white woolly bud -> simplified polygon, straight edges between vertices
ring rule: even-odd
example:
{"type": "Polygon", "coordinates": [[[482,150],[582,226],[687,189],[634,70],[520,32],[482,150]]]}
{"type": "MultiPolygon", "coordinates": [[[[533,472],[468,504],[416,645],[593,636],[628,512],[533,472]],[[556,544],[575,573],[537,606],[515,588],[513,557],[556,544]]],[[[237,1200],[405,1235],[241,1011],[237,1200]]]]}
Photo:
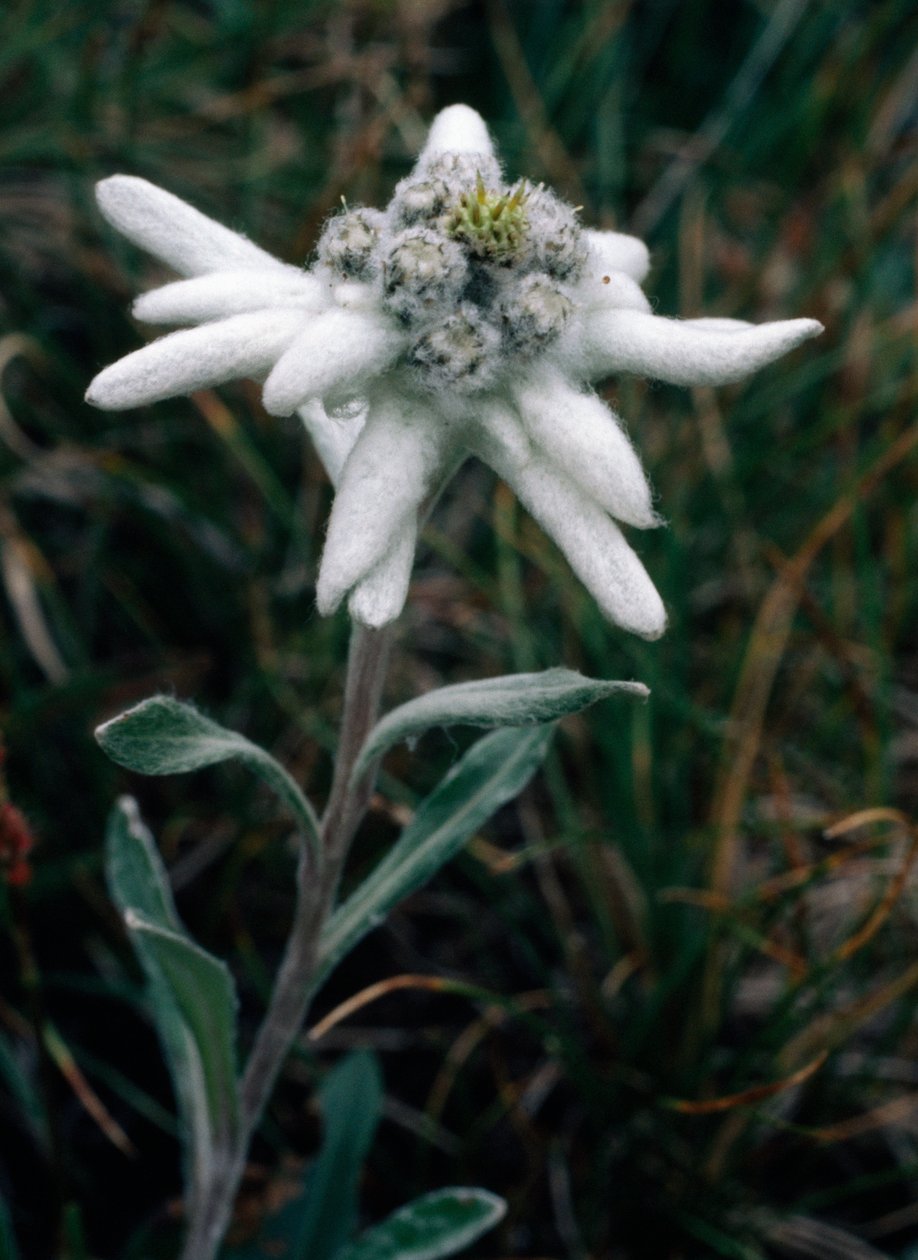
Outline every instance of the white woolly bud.
{"type": "Polygon", "coordinates": [[[456,387],[464,392],[476,392],[489,388],[496,380],[500,370],[501,342],[500,334],[496,327],[486,319],[479,308],[470,303],[462,303],[457,311],[423,334],[408,352],[408,362],[415,370],[415,379],[422,388],[435,392],[456,387]]]}
{"type": "Polygon", "coordinates": [[[500,304],[505,341],[509,349],[518,354],[529,355],[539,352],[559,335],[565,326],[573,310],[573,303],[559,283],[540,273],[526,275],[503,288],[500,304]]]}
{"type": "Polygon", "coordinates": [[[397,229],[417,224],[434,224],[445,211],[454,194],[446,182],[427,173],[413,174],[397,183],[389,208],[392,226],[397,229]]]}
{"type": "Polygon", "coordinates": [[[486,153],[445,152],[432,159],[424,167],[426,178],[435,178],[448,185],[453,196],[475,187],[479,176],[489,190],[496,190],[502,183],[502,174],[500,165],[496,158],[486,153]]]}
{"type": "Polygon", "coordinates": [[[375,255],[379,241],[380,232],[385,222],[385,214],[375,209],[359,208],[338,213],[328,222],[318,243],[317,251],[320,263],[337,273],[353,279],[368,280],[376,273],[375,255]]]}
{"type": "Polygon", "coordinates": [[[475,190],[479,179],[492,191],[502,185],[501,167],[492,155],[484,153],[447,152],[436,156],[405,178],[396,186],[389,208],[392,226],[396,228],[417,224],[435,226],[444,214],[449,211],[463,194],[475,190]]]}
{"type": "Polygon", "coordinates": [[[529,228],[525,245],[525,263],[528,269],[545,271],[556,279],[574,281],[581,275],[588,253],[582,230],[573,209],[544,187],[540,186],[528,191],[525,203],[525,209],[529,228]]]}
{"type": "Polygon", "coordinates": [[[414,325],[430,317],[438,305],[452,306],[458,299],[467,278],[468,264],[463,251],[457,243],[439,233],[427,228],[409,228],[393,237],[382,262],[383,303],[388,311],[405,325],[414,325]]]}
{"type": "Polygon", "coordinates": [[[420,156],[418,166],[424,166],[439,154],[457,152],[489,155],[494,152],[485,122],[476,111],[465,105],[454,105],[441,110],[431,126],[425,146],[420,156]]]}

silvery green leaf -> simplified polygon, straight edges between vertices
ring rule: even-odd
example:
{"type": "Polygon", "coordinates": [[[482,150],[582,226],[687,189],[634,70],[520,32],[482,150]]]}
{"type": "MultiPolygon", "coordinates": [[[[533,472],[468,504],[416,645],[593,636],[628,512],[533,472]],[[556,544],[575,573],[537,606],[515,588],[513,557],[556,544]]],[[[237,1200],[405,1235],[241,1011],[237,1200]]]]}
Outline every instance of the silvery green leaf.
{"type": "Polygon", "coordinates": [[[238,1102],[235,1062],[235,987],[226,965],[203,950],[186,933],[177,916],[163,863],[132,799],[125,797],[116,804],[108,823],[106,866],[111,896],[122,913],[129,934],[148,981],[151,1013],[162,1043],[174,1085],[186,1151],[187,1179],[191,1200],[214,1167],[227,1156],[237,1124],[238,1102]]]}
{"type": "Polygon", "coordinates": [[[462,724],[486,727],[511,727],[545,723],[575,712],[616,693],[624,693],[644,698],[650,693],[643,684],[635,682],[594,680],[566,668],[554,668],[542,672],[508,675],[449,686],[425,694],[400,706],[383,717],[370,733],[359,755],[353,774],[355,780],[394,744],[417,736],[432,727],[462,724]]]}
{"type": "Polygon", "coordinates": [[[495,732],[477,741],[421,804],[394,847],[334,914],[322,934],[317,975],[319,984],[345,954],[387,915],[395,904],[424,884],[463,847],[488,818],[523,789],[545,757],[554,729],[547,723],[533,729],[512,728],[495,732]]]}
{"type": "Polygon", "coordinates": [[[337,1260],[440,1260],[468,1246],[483,1233],[498,1223],[505,1213],[507,1205],[503,1199],[483,1189],[467,1187],[449,1187],[420,1197],[395,1212],[379,1225],[364,1232],[349,1246],[339,1253],[337,1260]]]}
{"type": "Polygon", "coordinates": [[[195,1068],[203,1086],[210,1125],[214,1132],[232,1133],[235,1124],[237,1105],[235,1057],[235,1022],[236,1000],[234,983],[226,965],[198,945],[186,935],[155,924],[129,909],[125,914],[125,922],[133,943],[150,968],[154,967],[166,985],[192,1044],[200,1066],[195,1068]]]}
{"type": "Polygon", "coordinates": [[[183,931],[174,903],[168,875],[152,835],[141,819],[137,803],[132,797],[124,796],[118,800],[110,816],[106,840],[106,873],[111,897],[123,914],[130,910],[140,914],[149,921],[177,932],[183,931]]]}
{"type": "Polygon", "coordinates": [[[240,761],[257,774],[285,801],[314,847],[318,845],[318,825],[314,810],[288,772],[267,752],[238,733],[225,729],[190,706],[166,695],[149,698],[98,727],[95,733],[97,741],[112,760],[130,770],[149,775],[163,775],[183,773],[234,759],[240,761]]]}

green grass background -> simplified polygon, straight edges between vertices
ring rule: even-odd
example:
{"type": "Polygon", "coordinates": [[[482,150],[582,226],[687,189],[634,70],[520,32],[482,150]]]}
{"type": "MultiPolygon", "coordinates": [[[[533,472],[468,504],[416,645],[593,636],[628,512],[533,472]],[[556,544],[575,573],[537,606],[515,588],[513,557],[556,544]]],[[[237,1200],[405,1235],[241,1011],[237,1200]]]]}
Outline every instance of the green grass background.
{"type": "MultiPolygon", "coordinates": [[[[90,377],[141,341],[128,303],[163,272],[109,230],[93,207],[93,181],[120,170],[150,178],[292,262],[308,261],[320,224],[339,202],[381,204],[408,167],[435,109],[462,99],[486,115],[511,175],[547,180],[594,224],[638,232],[653,250],[647,292],[661,314],[822,319],[826,334],[740,386],[689,391],[623,378],[608,389],[646,463],[668,526],[636,541],[671,615],[667,637],[647,645],[606,626],[553,547],[483,467],[467,467],[426,533],[388,687],[393,702],[443,682],[563,663],[599,677],[638,677],[653,689],[647,706],[611,701],[565,724],[544,776],[456,865],[370,939],[331,982],[321,1009],[395,973],[448,974],[494,993],[493,1002],[404,990],[367,1006],[292,1061],[252,1160],[236,1232],[253,1232],[282,1176],[316,1148],[312,1082],[349,1045],[369,1046],[382,1057],[388,1110],[363,1181],[366,1220],[438,1184],[475,1181],[509,1198],[507,1222],[478,1246],[480,1255],[641,1259],[918,1256],[917,901],[909,870],[918,784],[916,205],[918,198],[918,15],[911,0],[568,0],[354,0],[322,2],[11,0],[0,10],[0,709],[9,791],[38,834],[32,885],[5,904],[0,1005],[0,1186],[23,1257],[171,1255],[179,1185],[169,1086],[140,1003],[139,977],[104,889],[100,844],[108,805],[120,790],[136,793],[174,871],[182,914],[239,975],[249,1033],[269,985],[291,900],[291,851],[270,799],[234,771],[144,782],[111,767],[91,740],[95,724],[157,689],[195,699],[219,720],[268,745],[321,801],[327,787],[347,636],[346,619],[319,620],[312,597],[330,491],[296,421],[267,418],[251,382],[125,414],[93,412],[81,399],[90,377]],[[34,1023],[48,1020],[106,1114],[87,1110],[85,1085],[58,1068],[42,1074],[34,1023]],[[55,1118],[53,1151],[36,1136],[48,1112],[55,1118]]],[[[355,878],[391,840],[398,819],[455,759],[457,743],[435,733],[392,756],[354,864],[355,878]]]]}

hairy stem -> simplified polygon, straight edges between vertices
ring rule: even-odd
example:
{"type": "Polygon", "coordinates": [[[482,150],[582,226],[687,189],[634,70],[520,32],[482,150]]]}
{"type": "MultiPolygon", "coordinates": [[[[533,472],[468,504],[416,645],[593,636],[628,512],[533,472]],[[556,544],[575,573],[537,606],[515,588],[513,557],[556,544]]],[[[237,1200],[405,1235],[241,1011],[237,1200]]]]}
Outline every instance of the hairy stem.
{"type": "Polygon", "coordinates": [[[212,1260],[227,1228],[249,1146],[284,1061],[304,1021],[313,994],[317,952],[322,930],[334,907],[339,882],[352,839],[367,810],[375,778],[374,766],[351,788],[349,784],[357,756],[378,715],[392,637],[391,626],[376,631],[354,623],[350,645],[340,739],[329,798],[320,829],[320,863],[318,868],[307,846],[302,847],[299,860],[293,922],[270,1002],[251,1052],[241,1082],[241,1110],[238,1134],[224,1165],[214,1169],[209,1185],[192,1194],[191,1218],[181,1260],[212,1260]]]}

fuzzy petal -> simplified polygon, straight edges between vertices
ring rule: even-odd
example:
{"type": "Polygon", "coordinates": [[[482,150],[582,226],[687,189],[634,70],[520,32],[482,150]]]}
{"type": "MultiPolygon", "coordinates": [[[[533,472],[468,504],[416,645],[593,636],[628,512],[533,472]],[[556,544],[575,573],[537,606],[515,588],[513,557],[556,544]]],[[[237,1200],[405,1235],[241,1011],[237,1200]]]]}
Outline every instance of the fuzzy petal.
{"type": "Polygon", "coordinates": [[[359,393],[366,380],[386,370],[404,347],[405,339],[385,318],[375,313],[334,309],[311,321],[277,363],[265,384],[263,399],[268,413],[287,416],[312,397],[323,398],[341,393],[350,396],[359,393]]]}
{"type": "Polygon", "coordinates": [[[379,628],[398,618],[406,601],[416,547],[417,521],[412,517],[404,524],[395,541],[383,558],[353,589],[348,602],[349,612],[354,620],[372,628],[379,628]]]}
{"type": "Polygon", "coordinates": [[[96,188],[98,205],[105,218],[132,242],[152,254],[183,275],[192,276],[229,269],[288,270],[287,266],[245,238],[204,215],[177,197],[141,178],[123,175],[115,175],[100,182],[96,188]]]}
{"type": "Polygon", "coordinates": [[[737,381],[769,363],[824,330],[816,320],[801,319],[751,326],[711,327],[707,321],[680,321],[632,311],[597,310],[565,332],[558,344],[558,356],[574,375],[595,381],[615,372],[631,372],[679,385],[718,385],[737,381]]]}
{"type": "Polygon", "coordinates": [[[468,106],[457,104],[443,109],[435,118],[430,128],[426,142],[418,160],[418,166],[422,166],[431,159],[448,152],[479,153],[494,156],[494,150],[485,122],[479,114],[468,106]]]}
{"type": "Polygon", "coordinates": [[[606,511],[619,520],[646,529],[659,523],[652,506],[650,489],[637,455],[615,415],[596,394],[577,392],[557,373],[539,372],[514,389],[515,400],[524,428],[540,449],[561,472],[578,485],[606,511]]]}
{"type": "Polygon", "coordinates": [[[579,319],[589,322],[595,312],[607,309],[633,310],[645,313],[651,312],[651,305],[639,284],[624,272],[592,267],[588,264],[583,275],[577,283],[574,295],[579,319]]]}
{"type": "Polygon", "coordinates": [[[297,409],[333,485],[337,486],[345,463],[365,423],[367,411],[366,407],[345,418],[329,417],[320,399],[313,399],[297,409]]]}
{"type": "Polygon", "coordinates": [[[751,322],[724,317],[701,317],[683,321],[684,324],[703,331],[722,332],[736,332],[755,327],[751,322]]]}
{"type": "Polygon", "coordinates": [[[606,272],[619,270],[640,284],[647,276],[650,266],[649,248],[638,238],[617,232],[585,229],[584,232],[590,256],[588,266],[594,265],[606,272]]]}
{"type": "Polygon", "coordinates": [[[86,395],[87,402],[107,410],[116,410],[140,406],[178,395],[213,386],[235,378],[262,377],[301,330],[305,316],[300,311],[276,310],[234,316],[224,321],[170,334],[123,358],[100,372],[91,383],[86,395]]]}
{"type": "Polygon", "coordinates": [[[334,611],[343,597],[383,559],[395,540],[416,515],[419,505],[434,489],[450,466],[454,441],[449,426],[426,406],[395,394],[385,394],[372,403],[367,421],[344,467],[332,510],[317,586],[317,605],[324,616],[334,611]]]}
{"type": "Polygon", "coordinates": [[[133,307],[133,314],[138,320],[158,324],[193,324],[272,307],[291,307],[313,311],[320,309],[329,298],[327,287],[308,273],[291,268],[289,272],[274,270],[266,271],[244,270],[215,272],[165,285],[137,298],[133,307]]]}
{"type": "Polygon", "coordinates": [[[526,460],[520,459],[520,422],[507,408],[494,403],[473,439],[477,451],[516,492],[520,500],[561,549],[571,566],[609,620],[645,638],[654,639],[664,633],[666,618],[662,602],[643,566],[604,509],[537,453],[526,460]]]}

